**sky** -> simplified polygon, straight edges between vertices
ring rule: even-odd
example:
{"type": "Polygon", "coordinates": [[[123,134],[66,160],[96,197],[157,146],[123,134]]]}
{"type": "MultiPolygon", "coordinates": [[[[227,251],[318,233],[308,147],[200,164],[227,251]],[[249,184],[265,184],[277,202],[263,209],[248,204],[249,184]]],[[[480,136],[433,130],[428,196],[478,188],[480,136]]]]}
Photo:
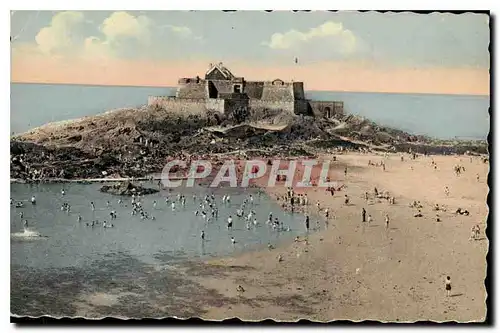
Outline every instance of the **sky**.
{"type": "Polygon", "coordinates": [[[221,62],[237,76],[242,76],[249,80],[272,80],[278,78],[287,81],[304,81],[305,90],[454,94],[489,95],[489,17],[485,14],[416,13],[338,12],[311,11],[294,13],[290,11],[272,12],[246,11],[231,12],[211,11],[12,11],[11,16],[11,82],[149,86],[175,86],[179,77],[203,76],[211,63],[221,62]]]}

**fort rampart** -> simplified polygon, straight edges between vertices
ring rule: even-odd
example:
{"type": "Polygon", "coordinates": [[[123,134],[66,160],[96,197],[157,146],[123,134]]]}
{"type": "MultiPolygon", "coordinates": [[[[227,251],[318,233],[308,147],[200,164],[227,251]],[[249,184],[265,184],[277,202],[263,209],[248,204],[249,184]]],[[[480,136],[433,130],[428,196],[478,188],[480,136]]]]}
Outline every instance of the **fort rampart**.
{"type": "Polygon", "coordinates": [[[148,105],[163,108],[167,110],[185,115],[202,115],[208,111],[214,111],[225,114],[244,108],[259,110],[265,109],[270,110],[279,110],[292,113],[312,115],[318,117],[333,117],[343,113],[343,103],[336,101],[313,101],[305,99],[304,86],[303,82],[288,82],[278,79],[271,81],[247,81],[242,77],[236,77],[221,64],[211,65],[204,78],[197,77],[193,78],[182,78],[178,80],[178,86],[175,97],[171,96],[164,97],[150,96],[148,100],[148,105]]]}

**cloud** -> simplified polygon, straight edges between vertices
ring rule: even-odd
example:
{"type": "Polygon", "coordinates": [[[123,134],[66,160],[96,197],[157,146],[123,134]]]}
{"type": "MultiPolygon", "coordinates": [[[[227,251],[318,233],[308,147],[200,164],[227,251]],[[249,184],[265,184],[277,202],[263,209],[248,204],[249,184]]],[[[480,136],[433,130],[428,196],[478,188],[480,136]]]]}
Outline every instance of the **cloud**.
{"type": "Polygon", "coordinates": [[[344,28],[342,23],[338,23],[333,21],[328,21],[320,25],[310,29],[306,32],[297,31],[293,29],[284,33],[275,33],[271,36],[269,41],[262,43],[272,49],[281,50],[285,50],[299,47],[303,44],[313,41],[320,41],[334,45],[339,53],[348,54],[352,53],[355,51],[359,41],[352,31],[344,28]]]}
{"type": "MultiPolygon", "coordinates": [[[[97,59],[116,58],[161,57],[169,53],[168,38],[180,38],[187,41],[201,41],[202,37],[197,35],[188,27],[184,26],[166,25],[160,26],[151,18],[143,14],[136,15],[123,11],[115,11],[99,23],[95,23],[87,18],[83,12],[72,11],[58,12],[53,16],[49,25],[41,29],[36,36],[36,43],[30,50],[53,57],[99,58],[97,59]],[[168,31],[166,37],[164,31],[168,31]]],[[[21,51],[21,44],[17,43],[12,47],[17,50],[16,55],[21,51]]],[[[22,50],[30,49],[23,45],[22,50]]]]}
{"type": "Polygon", "coordinates": [[[188,39],[200,40],[204,39],[200,36],[195,35],[193,31],[188,27],[183,26],[165,25],[160,28],[167,29],[172,32],[176,35],[181,38],[188,39]]]}
{"type": "Polygon", "coordinates": [[[115,12],[104,20],[100,28],[101,32],[105,35],[107,41],[113,41],[125,38],[131,38],[148,45],[151,41],[151,29],[153,25],[153,21],[148,17],[143,15],[135,17],[126,12],[121,11],[119,12],[115,12]]]}
{"type": "Polygon", "coordinates": [[[84,16],[82,12],[68,11],[61,12],[53,16],[49,26],[42,28],[38,33],[35,38],[38,47],[43,53],[47,54],[65,52],[71,51],[76,45],[80,44],[83,39],[78,28],[84,23],[84,16]]]}

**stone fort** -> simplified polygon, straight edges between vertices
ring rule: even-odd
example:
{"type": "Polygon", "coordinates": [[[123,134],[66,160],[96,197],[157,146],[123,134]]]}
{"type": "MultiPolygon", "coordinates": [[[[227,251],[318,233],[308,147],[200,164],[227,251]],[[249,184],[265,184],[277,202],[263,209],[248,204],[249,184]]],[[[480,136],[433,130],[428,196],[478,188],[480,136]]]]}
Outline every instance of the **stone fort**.
{"type": "Polygon", "coordinates": [[[239,109],[260,110],[277,110],[300,114],[329,118],[343,113],[343,101],[313,101],[305,98],[303,82],[288,82],[278,79],[271,81],[247,81],[242,77],[236,77],[221,63],[217,64],[210,64],[209,68],[204,77],[184,78],[179,79],[175,96],[149,96],[148,101],[149,106],[158,107],[188,115],[201,114],[211,111],[227,114],[239,109]]]}

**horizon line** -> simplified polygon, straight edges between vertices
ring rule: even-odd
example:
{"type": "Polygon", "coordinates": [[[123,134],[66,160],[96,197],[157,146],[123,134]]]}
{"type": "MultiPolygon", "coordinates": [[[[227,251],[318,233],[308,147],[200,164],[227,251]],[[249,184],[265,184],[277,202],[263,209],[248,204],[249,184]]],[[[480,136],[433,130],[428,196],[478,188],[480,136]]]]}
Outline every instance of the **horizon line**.
{"type": "MultiPolygon", "coordinates": [[[[380,91],[364,91],[342,90],[306,90],[305,88],[304,92],[327,92],[350,93],[362,93],[385,94],[398,94],[429,95],[435,95],[458,96],[488,97],[491,98],[491,94],[453,93],[446,93],[424,92],[402,92],[380,91]]],[[[47,82],[32,82],[10,81],[10,84],[47,85],[61,85],[78,86],[101,87],[118,87],[141,88],[164,88],[177,89],[177,86],[169,86],[143,85],[119,84],[101,84],[79,83],[63,83],[55,82],[57,83],[47,82]]]]}

